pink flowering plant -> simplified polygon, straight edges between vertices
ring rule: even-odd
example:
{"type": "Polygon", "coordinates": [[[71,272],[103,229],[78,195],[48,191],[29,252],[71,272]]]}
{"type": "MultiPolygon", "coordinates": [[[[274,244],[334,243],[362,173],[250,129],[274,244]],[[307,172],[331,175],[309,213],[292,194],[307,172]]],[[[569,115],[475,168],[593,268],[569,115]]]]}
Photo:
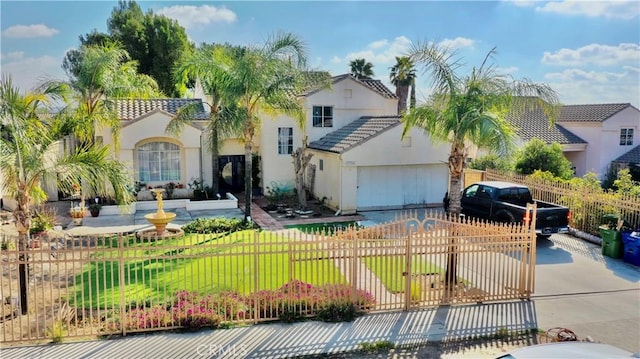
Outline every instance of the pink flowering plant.
{"type": "Polygon", "coordinates": [[[329,322],[349,321],[374,309],[375,299],[369,292],[354,289],[346,284],[331,284],[316,286],[294,279],[275,290],[262,290],[245,296],[231,291],[209,294],[201,294],[189,291],[179,291],[169,304],[146,307],[131,307],[123,317],[124,322],[114,318],[105,325],[104,331],[117,331],[122,325],[129,331],[181,327],[193,330],[203,328],[218,328],[223,323],[252,320],[276,319],[289,322],[313,318],[329,322]]]}

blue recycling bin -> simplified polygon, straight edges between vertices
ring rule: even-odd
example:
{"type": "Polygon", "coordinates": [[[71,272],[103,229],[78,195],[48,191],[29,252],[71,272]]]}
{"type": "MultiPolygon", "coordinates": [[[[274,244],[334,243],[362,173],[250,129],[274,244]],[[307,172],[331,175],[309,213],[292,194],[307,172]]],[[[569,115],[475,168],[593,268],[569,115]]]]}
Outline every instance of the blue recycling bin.
{"type": "Polygon", "coordinates": [[[636,266],[640,266],[640,232],[622,232],[621,235],[623,246],[623,261],[630,263],[636,266]]]}

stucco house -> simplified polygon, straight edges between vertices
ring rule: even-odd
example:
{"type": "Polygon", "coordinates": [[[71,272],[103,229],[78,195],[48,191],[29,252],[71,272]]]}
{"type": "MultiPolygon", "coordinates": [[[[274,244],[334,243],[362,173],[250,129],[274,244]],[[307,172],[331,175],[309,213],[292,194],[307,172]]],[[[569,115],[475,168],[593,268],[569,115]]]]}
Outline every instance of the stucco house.
{"type": "Polygon", "coordinates": [[[561,144],[565,155],[573,164],[577,176],[581,176],[588,172],[595,172],[601,179],[606,176],[610,164],[618,158],[633,150],[640,142],[640,110],[628,103],[618,103],[614,104],[600,104],[566,105],[562,106],[558,117],[553,125],[549,125],[549,119],[539,110],[528,111],[518,116],[513,116],[509,119],[517,129],[517,133],[521,141],[525,142],[533,138],[540,138],[548,143],[557,142],[561,144]]]}
{"type": "MultiPolygon", "coordinates": [[[[449,148],[445,145],[435,146],[422,131],[412,130],[402,139],[402,128],[397,111],[397,97],[381,81],[373,79],[358,79],[348,74],[333,77],[331,88],[310,91],[302,95],[307,114],[305,128],[301,129],[291,117],[263,118],[261,129],[256,138],[255,152],[260,156],[260,187],[265,194],[270,188],[294,189],[294,171],[291,153],[301,146],[304,135],[308,138],[309,149],[314,155],[311,162],[315,170],[309,173],[312,193],[331,207],[345,214],[371,208],[400,208],[416,205],[438,204],[447,190],[448,172],[446,162],[449,148]]],[[[132,99],[116,101],[121,127],[118,147],[113,143],[111,131],[105,128],[97,129],[98,140],[117,149],[113,156],[128,166],[133,182],[142,182],[152,186],[173,182],[187,185],[195,179],[210,185],[212,179],[211,154],[206,148],[207,143],[205,125],[209,115],[201,99],[132,99]],[[165,132],[167,125],[180,107],[195,102],[199,109],[191,122],[177,138],[165,132]]],[[[221,147],[219,160],[222,191],[242,191],[244,187],[244,147],[239,139],[225,139],[221,147]]]]}

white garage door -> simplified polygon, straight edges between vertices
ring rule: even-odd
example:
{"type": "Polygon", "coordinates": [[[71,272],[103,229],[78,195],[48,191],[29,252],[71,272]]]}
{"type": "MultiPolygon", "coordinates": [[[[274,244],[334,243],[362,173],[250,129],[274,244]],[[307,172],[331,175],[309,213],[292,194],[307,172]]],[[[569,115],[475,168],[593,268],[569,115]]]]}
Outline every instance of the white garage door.
{"type": "Polygon", "coordinates": [[[417,204],[440,203],[447,189],[448,179],[448,170],[447,165],[392,166],[358,167],[358,173],[357,206],[359,210],[400,207],[417,204]]]}

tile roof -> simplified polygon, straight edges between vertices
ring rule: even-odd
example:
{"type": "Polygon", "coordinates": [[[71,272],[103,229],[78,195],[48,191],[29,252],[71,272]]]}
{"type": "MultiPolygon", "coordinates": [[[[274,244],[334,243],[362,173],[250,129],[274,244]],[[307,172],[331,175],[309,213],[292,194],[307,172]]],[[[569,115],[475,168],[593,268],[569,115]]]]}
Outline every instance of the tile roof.
{"type": "Polygon", "coordinates": [[[185,105],[193,103],[199,104],[198,110],[194,118],[197,120],[205,120],[209,117],[205,110],[201,99],[173,98],[169,98],[165,99],[120,99],[115,101],[117,113],[120,120],[134,120],[154,110],[161,110],[171,114],[175,115],[179,108],[185,105]]]}
{"type": "Polygon", "coordinates": [[[342,153],[369,140],[383,132],[400,124],[400,116],[381,116],[377,117],[369,116],[364,116],[341,128],[328,134],[317,140],[310,143],[309,148],[337,153],[342,153]]]}
{"type": "Polygon", "coordinates": [[[574,105],[564,105],[561,110],[561,112],[557,120],[559,122],[565,121],[594,122],[601,122],[606,120],[615,114],[624,109],[632,105],[629,103],[612,103],[608,104],[596,104],[574,105]]]}
{"type": "Polygon", "coordinates": [[[516,127],[516,132],[523,140],[527,141],[533,138],[538,138],[548,143],[557,142],[561,144],[586,144],[587,142],[567,129],[558,124],[550,125],[547,117],[541,109],[527,111],[520,115],[510,115],[507,120],[516,127]]]}
{"type": "MultiPolygon", "coordinates": [[[[373,79],[359,79],[355,78],[352,74],[347,73],[342,75],[334,76],[332,79],[332,83],[334,84],[345,79],[351,78],[353,80],[374,91],[386,98],[393,99],[397,98],[394,92],[393,92],[379,80],[373,79]]],[[[320,89],[316,89],[307,92],[303,95],[307,96],[320,91],[320,89]]]]}
{"type": "Polygon", "coordinates": [[[614,162],[625,163],[629,163],[640,164],[640,144],[629,151],[614,160],[614,162]]]}

